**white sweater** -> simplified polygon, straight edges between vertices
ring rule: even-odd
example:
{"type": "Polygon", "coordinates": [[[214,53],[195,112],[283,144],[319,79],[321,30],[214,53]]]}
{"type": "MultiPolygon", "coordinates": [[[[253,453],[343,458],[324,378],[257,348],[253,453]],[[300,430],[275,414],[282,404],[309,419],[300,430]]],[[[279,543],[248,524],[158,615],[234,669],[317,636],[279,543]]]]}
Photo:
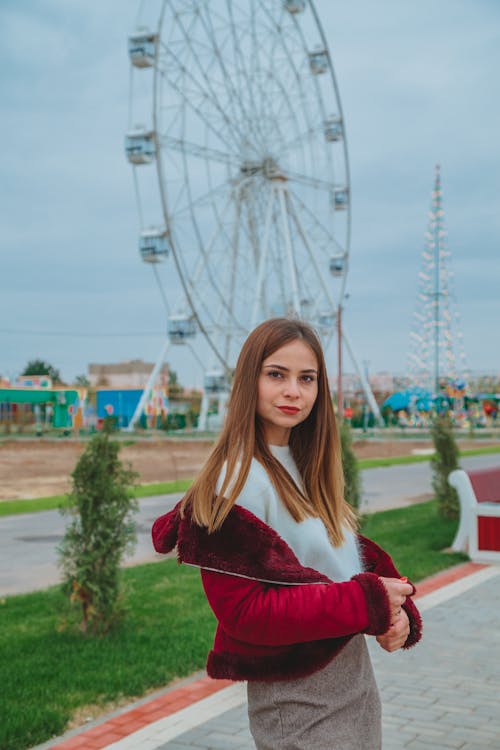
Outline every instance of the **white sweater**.
{"type": "MultiPolygon", "coordinates": [[[[337,582],[349,580],[353,575],[363,572],[355,535],[346,529],[344,533],[345,540],[341,547],[334,547],[329,540],[326,528],[320,518],[308,518],[301,522],[296,522],[282,503],[263,466],[254,457],[246,483],[237,499],[237,503],[252,513],[277,532],[293,551],[301,564],[314,569],[326,575],[332,580],[337,582]]],[[[270,450],[289,473],[299,488],[303,488],[301,478],[288,446],[271,446],[270,450]]],[[[217,490],[221,488],[227,466],[224,466],[218,481],[217,490]]]]}

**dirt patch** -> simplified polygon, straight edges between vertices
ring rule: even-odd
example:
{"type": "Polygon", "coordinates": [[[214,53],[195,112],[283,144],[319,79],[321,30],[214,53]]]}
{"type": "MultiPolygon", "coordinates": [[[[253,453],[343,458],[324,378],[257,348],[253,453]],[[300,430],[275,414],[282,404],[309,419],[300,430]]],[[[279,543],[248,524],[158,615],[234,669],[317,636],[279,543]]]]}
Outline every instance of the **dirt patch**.
{"type": "MultiPolygon", "coordinates": [[[[71,474],[86,443],[70,439],[50,440],[44,438],[40,440],[7,440],[0,443],[0,500],[43,497],[67,493],[71,485],[71,474]]],[[[131,463],[133,469],[139,473],[141,483],[153,483],[193,478],[207,457],[213,442],[206,440],[139,440],[131,445],[124,445],[120,454],[123,461],[131,463]]],[[[391,440],[359,440],[354,443],[354,449],[358,458],[384,458],[408,455],[432,449],[431,441],[391,440]]],[[[460,441],[461,450],[477,446],[477,442],[460,441]]]]}
{"type": "MultiPolygon", "coordinates": [[[[78,459],[85,447],[86,443],[72,440],[42,440],[38,442],[34,440],[10,440],[0,444],[0,500],[24,498],[34,498],[63,494],[69,491],[71,486],[71,474],[78,459]]],[[[152,483],[192,478],[202,465],[209,453],[212,443],[208,441],[194,440],[164,440],[138,442],[131,445],[125,445],[120,452],[121,460],[130,463],[133,469],[139,473],[141,483],[152,483]]]]}

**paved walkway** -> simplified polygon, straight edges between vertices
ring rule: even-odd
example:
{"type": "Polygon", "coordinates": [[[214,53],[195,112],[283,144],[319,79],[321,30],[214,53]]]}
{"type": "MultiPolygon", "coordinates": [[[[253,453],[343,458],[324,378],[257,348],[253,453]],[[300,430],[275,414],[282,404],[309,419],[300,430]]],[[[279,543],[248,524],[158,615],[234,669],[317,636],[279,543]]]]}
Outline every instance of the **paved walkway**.
{"type": "MultiPolygon", "coordinates": [[[[391,654],[382,651],[371,637],[368,641],[383,701],[384,750],[499,750],[500,746],[500,568],[467,563],[420,583],[417,603],[424,619],[424,639],[411,651],[391,654]]],[[[247,727],[245,688],[243,684],[214,681],[200,675],[180,685],[89,725],[83,729],[39,746],[36,750],[173,750],[252,750],[254,746],[247,727]]]]}

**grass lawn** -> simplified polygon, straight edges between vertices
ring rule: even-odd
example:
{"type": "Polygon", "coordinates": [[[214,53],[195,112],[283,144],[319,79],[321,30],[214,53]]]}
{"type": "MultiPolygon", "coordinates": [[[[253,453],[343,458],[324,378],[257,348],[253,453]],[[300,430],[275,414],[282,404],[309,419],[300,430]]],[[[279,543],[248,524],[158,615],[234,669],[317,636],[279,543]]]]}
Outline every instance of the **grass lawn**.
{"type": "Polygon", "coordinates": [[[435,500],[408,507],[365,515],[362,519],[361,533],[372,539],[385,549],[391,556],[401,574],[410,578],[414,583],[454,564],[467,560],[467,556],[460,553],[444,553],[443,550],[450,546],[455,534],[458,522],[445,520],[438,515],[438,505],[435,500]]]}
{"type": "MultiPolygon", "coordinates": [[[[0,603],[2,626],[0,633],[0,716],[0,749],[5,750],[20,750],[45,741],[65,731],[72,720],[78,725],[89,715],[96,715],[165,685],[175,678],[187,675],[204,667],[207,653],[211,645],[215,621],[202,592],[198,571],[171,560],[123,570],[129,614],[113,635],[96,639],[83,636],[71,628],[61,628],[66,602],[57,586],[34,594],[8,597],[0,603]]],[[[406,508],[377,513],[364,518],[362,532],[383,546],[393,557],[402,574],[415,581],[465,559],[463,555],[451,555],[441,552],[452,540],[457,524],[444,521],[437,515],[437,505],[434,501],[406,508]]]]}
{"type": "MultiPolygon", "coordinates": [[[[2,516],[56,509],[65,504],[66,495],[57,495],[49,497],[29,499],[23,499],[0,501],[0,517],[2,516]]],[[[191,484],[192,479],[168,482],[147,484],[137,486],[133,492],[138,499],[163,494],[170,494],[180,492],[185,492],[191,484]]]]}
{"type": "Polygon", "coordinates": [[[84,720],[86,716],[108,710],[124,699],[132,699],[166,685],[176,677],[185,676],[203,667],[212,641],[215,620],[206,602],[196,569],[179,565],[171,559],[164,562],[123,570],[130,613],[114,633],[105,637],[85,637],[73,628],[61,629],[66,602],[58,586],[45,591],[6,598],[1,605],[0,658],[0,716],[0,749],[5,750],[20,750],[42,742],[62,733],[76,713],[84,720]]]}
{"type": "MultiPolygon", "coordinates": [[[[430,455],[407,455],[373,459],[361,459],[358,463],[360,469],[366,469],[386,466],[419,463],[429,461],[431,457],[430,455]]],[[[460,457],[496,454],[500,453],[500,445],[491,445],[460,451],[460,457]]]]}

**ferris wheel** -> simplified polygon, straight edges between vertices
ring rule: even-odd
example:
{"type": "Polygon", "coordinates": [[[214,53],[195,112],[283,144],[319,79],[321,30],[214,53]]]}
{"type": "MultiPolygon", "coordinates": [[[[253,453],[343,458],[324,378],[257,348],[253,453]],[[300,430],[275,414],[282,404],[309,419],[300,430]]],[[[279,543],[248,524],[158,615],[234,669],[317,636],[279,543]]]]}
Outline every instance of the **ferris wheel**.
{"type": "Polygon", "coordinates": [[[151,267],[165,305],[168,321],[166,347],[181,344],[205,341],[205,394],[199,426],[205,427],[208,399],[218,394],[222,402],[227,395],[230,375],[243,341],[257,323],[272,316],[296,316],[311,322],[327,346],[334,332],[336,317],[344,299],[349,261],[351,211],[348,156],[344,120],[331,57],[313,2],[303,0],[147,0],[142,3],[136,30],[129,38],[130,80],[129,129],[126,136],[126,156],[132,165],[141,227],[139,245],[142,258],[151,267]]]}

